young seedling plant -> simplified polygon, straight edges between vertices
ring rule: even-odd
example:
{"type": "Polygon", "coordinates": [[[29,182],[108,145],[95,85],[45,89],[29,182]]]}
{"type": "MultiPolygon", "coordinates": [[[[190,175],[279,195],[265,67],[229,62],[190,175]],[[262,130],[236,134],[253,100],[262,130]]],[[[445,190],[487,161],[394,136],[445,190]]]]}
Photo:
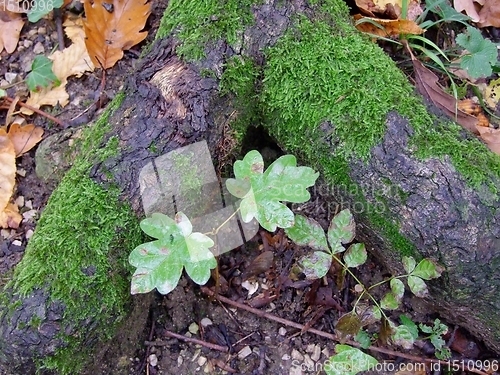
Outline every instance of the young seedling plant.
{"type": "MultiPolygon", "coordinates": [[[[235,179],[227,179],[226,185],[230,193],[240,199],[239,206],[231,216],[210,233],[195,232],[189,219],[183,212],[178,212],[173,219],[161,213],[156,213],[140,222],[140,228],[155,240],[139,245],[129,255],[129,263],[136,268],[131,280],[131,294],[146,293],[156,288],[161,294],[168,294],[176,287],[184,269],[191,279],[199,285],[204,285],[210,279],[210,270],[216,268],[217,262],[210,248],[214,246],[214,241],[206,234],[214,234],[239,212],[243,221],[247,223],[254,219],[265,229],[271,232],[284,227],[289,238],[299,245],[311,248],[313,252],[301,258],[297,263],[308,280],[323,278],[329,271],[333,261],[341,265],[344,274],[348,272],[357,284],[355,288],[359,295],[353,305],[352,311],[342,316],[336,325],[337,335],[342,344],[336,345],[336,354],[329,358],[324,368],[328,375],[353,375],[373,367],[378,361],[357,348],[343,343],[348,336],[352,336],[361,343],[360,347],[369,347],[371,338],[361,328],[380,319],[382,328],[380,334],[391,338],[394,344],[410,349],[416,338],[414,327],[408,322],[397,325],[388,318],[383,310],[397,310],[406,289],[402,280],[406,279],[409,288],[417,297],[424,297],[428,292],[425,281],[441,276],[441,268],[426,258],[418,263],[411,257],[403,257],[403,264],[406,274],[389,278],[370,287],[365,287],[352,270],[366,262],[367,254],[364,244],[352,243],[355,237],[355,223],[351,212],[346,209],[334,216],[326,233],[316,221],[301,215],[296,215],[282,202],[302,203],[311,199],[307,188],[314,185],[319,174],[308,167],[297,167],[296,158],[292,155],[281,156],[264,171],[264,163],[260,152],[253,150],[234,164],[235,179]],[[374,288],[388,282],[390,291],[379,301],[369,292],[374,288]],[[368,298],[373,304],[369,305],[364,297],[368,298]]],[[[430,339],[440,337],[441,328],[421,326],[422,331],[430,334],[430,339]]]]}

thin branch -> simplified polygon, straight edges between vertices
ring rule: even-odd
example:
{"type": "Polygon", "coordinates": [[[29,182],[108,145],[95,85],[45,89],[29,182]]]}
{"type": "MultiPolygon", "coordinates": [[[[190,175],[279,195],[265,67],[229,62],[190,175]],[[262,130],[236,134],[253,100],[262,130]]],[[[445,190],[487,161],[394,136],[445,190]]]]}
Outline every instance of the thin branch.
{"type": "Polygon", "coordinates": [[[215,344],[204,341],[194,338],[187,337],[167,330],[164,331],[164,332],[166,336],[171,337],[188,342],[201,345],[205,347],[223,352],[227,353],[228,351],[228,347],[215,344]]]}
{"type": "MultiPolygon", "coordinates": [[[[256,315],[282,324],[313,333],[319,336],[324,337],[337,342],[340,342],[339,338],[333,334],[312,328],[307,329],[304,325],[288,320],[266,312],[235,301],[233,301],[225,297],[215,293],[207,287],[201,287],[202,292],[234,307],[247,311],[256,315]]],[[[412,355],[374,346],[371,346],[365,349],[393,356],[421,362],[432,363],[436,363],[445,366],[449,366],[451,362],[435,359],[425,358],[412,355]]],[[[361,347],[359,343],[351,340],[343,340],[344,343],[359,348],[361,347]]],[[[482,375],[489,375],[486,373],[477,369],[467,369],[463,368],[464,371],[467,370],[474,373],[482,375]]]]}
{"type": "MultiPolygon", "coordinates": [[[[47,118],[48,119],[61,126],[64,127],[64,126],[63,122],[51,115],[37,108],[31,106],[23,102],[19,101],[17,103],[18,106],[24,107],[47,118]]],[[[11,103],[15,100],[14,99],[7,97],[3,99],[7,100],[7,102],[11,103]]]]}

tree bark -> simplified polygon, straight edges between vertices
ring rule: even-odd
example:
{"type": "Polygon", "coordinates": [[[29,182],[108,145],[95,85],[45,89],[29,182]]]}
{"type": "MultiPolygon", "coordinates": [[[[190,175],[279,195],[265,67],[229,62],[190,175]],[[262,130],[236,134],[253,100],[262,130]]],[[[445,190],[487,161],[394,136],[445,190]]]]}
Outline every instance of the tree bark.
{"type": "MultiPolygon", "coordinates": [[[[143,216],[139,175],[142,168],[157,157],[177,148],[202,140],[207,140],[213,157],[223,163],[227,153],[228,125],[238,124],[236,131],[242,132],[241,124],[263,126],[286,152],[297,154],[303,163],[321,171],[326,188],[315,191],[325,202],[340,201],[355,211],[359,236],[392,272],[402,272],[401,251],[417,256],[430,257],[445,267],[443,277],[430,283],[433,302],[448,323],[461,325],[483,340],[488,347],[500,353],[500,301],[496,292],[500,287],[500,278],[495,276],[500,260],[499,197],[482,181],[474,187],[452,162],[454,158],[441,155],[423,158],[413,140],[424,133],[406,113],[398,113],[403,78],[385,56],[367,40],[359,37],[348,23],[348,13],[341,0],[324,1],[328,9],[299,0],[285,2],[276,0],[252,6],[253,22],[240,32],[240,43],[228,42],[226,38],[204,41],[205,58],[189,63],[176,55],[177,47],[185,45],[181,37],[169,35],[156,42],[136,72],[127,79],[125,100],[109,119],[111,129],[95,150],[118,138],[118,152],[90,169],[89,176],[103,187],[119,186],[122,201],[127,202],[138,217],[143,216]],[[343,69],[336,69],[337,84],[347,81],[353,85],[334,100],[334,105],[345,107],[344,115],[303,117],[297,106],[281,103],[272,85],[278,73],[283,75],[283,91],[293,93],[304,89],[304,77],[296,76],[296,85],[288,85],[293,72],[286,67],[316,56],[319,65],[324,52],[308,49],[300,56],[273,53],[273,48],[287,38],[287,47],[306,42],[315,28],[330,27],[334,36],[358,43],[356,55],[349,55],[354,46],[348,44],[338,47],[339,56],[331,60],[331,69],[340,64],[370,67],[373,57],[387,65],[390,72],[384,79],[373,78],[378,82],[359,98],[354,95],[359,77],[343,74],[343,69]],[[229,66],[240,59],[251,63],[257,72],[235,77],[250,79],[250,86],[241,86],[224,76],[229,66]],[[346,120],[363,129],[367,125],[367,134],[348,142],[342,125],[346,120]],[[365,154],[347,149],[357,143],[370,142],[371,130],[382,123],[383,129],[365,154]],[[379,100],[387,104],[385,119],[372,118],[374,125],[365,123],[371,115],[369,105],[379,100]],[[380,92],[386,93],[388,88],[394,87],[394,97],[379,99],[380,92]],[[297,27],[300,22],[311,22],[311,29],[297,27]],[[293,126],[297,120],[304,121],[297,127],[293,126]]],[[[37,308],[30,297],[16,297],[15,291],[4,294],[11,306],[19,298],[17,311],[29,311],[22,318],[23,328],[18,315],[4,314],[0,321],[0,370],[13,374],[33,372],[35,358],[54,354],[54,349],[65,345],[55,334],[45,335],[27,324],[37,308]],[[33,342],[28,343],[26,337],[33,337],[33,342]]],[[[328,82],[313,82],[304,91],[304,100],[318,97],[318,106],[335,91],[328,82]]],[[[64,310],[64,306],[50,301],[45,292],[46,286],[40,285],[35,295],[44,296],[38,302],[48,310],[64,310]]],[[[70,327],[72,323],[60,314],[44,314],[45,323],[56,322],[70,327]]],[[[89,320],[86,327],[90,345],[102,327],[94,327],[89,320]]],[[[428,128],[443,129],[452,126],[443,121],[437,121],[428,128]]],[[[498,176],[492,176],[493,185],[498,182],[498,176]]]]}

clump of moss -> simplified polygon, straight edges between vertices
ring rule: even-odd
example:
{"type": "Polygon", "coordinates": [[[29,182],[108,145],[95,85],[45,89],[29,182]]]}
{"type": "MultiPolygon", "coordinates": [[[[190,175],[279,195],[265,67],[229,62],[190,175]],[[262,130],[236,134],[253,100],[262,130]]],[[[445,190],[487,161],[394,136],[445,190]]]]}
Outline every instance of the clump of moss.
{"type": "Polygon", "coordinates": [[[110,140],[105,148],[95,151],[95,145],[100,144],[109,127],[107,121],[109,116],[119,105],[124,97],[121,93],[94,126],[86,129],[81,146],[81,153],[70,170],[53,193],[38,223],[37,228],[26,249],[25,255],[16,269],[9,286],[22,295],[27,295],[37,288],[43,288],[49,292],[51,300],[62,302],[65,307],[64,320],[73,327],[91,321],[97,326],[101,327],[99,337],[94,337],[84,330],[79,330],[68,336],[60,335],[66,346],[58,350],[55,355],[41,360],[40,367],[55,369],[61,374],[79,373],[78,369],[88,360],[89,354],[84,349],[89,339],[104,339],[113,333],[113,329],[123,315],[129,296],[130,269],[127,262],[129,251],[143,241],[137,219],[126,205],[119,201],[119,192],[117,188],[104,189],[88,177],[89,171],[94,162],[101,160],[117,152],[117,142],[110,140]]]}
{"type": "Polygon", "coordinates": [[[200,60],[204,55],[205,42],[214,41],[223,38],[230,44],[236,43],[241,36],[245,26],[251,24],[254,20],[251,7],[259,2],[248,0],[209,0],[203,1],[171,0],[163,16],[155,39],[164,38],[174,32],[182,43],[176,50],[177,54],[188,60],[200,60]]]}

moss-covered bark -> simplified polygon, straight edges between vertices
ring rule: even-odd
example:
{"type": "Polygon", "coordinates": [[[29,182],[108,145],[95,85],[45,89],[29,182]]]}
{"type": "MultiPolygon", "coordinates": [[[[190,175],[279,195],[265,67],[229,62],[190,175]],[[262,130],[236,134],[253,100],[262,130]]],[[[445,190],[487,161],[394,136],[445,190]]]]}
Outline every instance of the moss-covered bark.
{"type": "Polygon", "coordinates": [[[75,373],[75,366],[82,366],[87,348],[110,332],[107,321],[123,318],[129,298],[126,257],[140,237],[135,215],[142,215],[138,175],[141,168],[153,158],[183,145],[205,138],[216,154],[225,147],[225,124],[230,123],[237,139],[241,141],[248,126],[263,125],[285,151],[298,155],[302,161],[321,171],[329,189],[325,192],[358,207],[357,218],[363,225],[362,237],[395,270],[402,253],[434,257],[448,268],[445,277],[433,286],[436,301],[447,310],[452,321],[464,324],[494,348],[500,351],[500,333],[496,329],[500,304],[494,293],[500,286],[500,280],[486,280],[500,262],[498,214],[500,205],[496,190],[500,173],[500,160],[477,141],[463,135],[456,125],[439,121],[429,114],[399,70],[377,46],[356,32],[350,23],[343,0],[287,1],[212,0],[200,3],[184,0],[172,0],[165,14],[157,39],[135,76],[129,79],[124,101],[88,133],[86,151],[57,189],[42,217],[25,256],[2,299],[11,306],[0,322],[0,370],[9,363],[55,368],[58,373],[75,373]],[[12,331],[33,339],[31,343],[13,341],[12,331]],[[154,88],[152,77],[161,74],[163,83],[154,88]],[[477,309],[464,311],[473,303],[477,309]]]}

